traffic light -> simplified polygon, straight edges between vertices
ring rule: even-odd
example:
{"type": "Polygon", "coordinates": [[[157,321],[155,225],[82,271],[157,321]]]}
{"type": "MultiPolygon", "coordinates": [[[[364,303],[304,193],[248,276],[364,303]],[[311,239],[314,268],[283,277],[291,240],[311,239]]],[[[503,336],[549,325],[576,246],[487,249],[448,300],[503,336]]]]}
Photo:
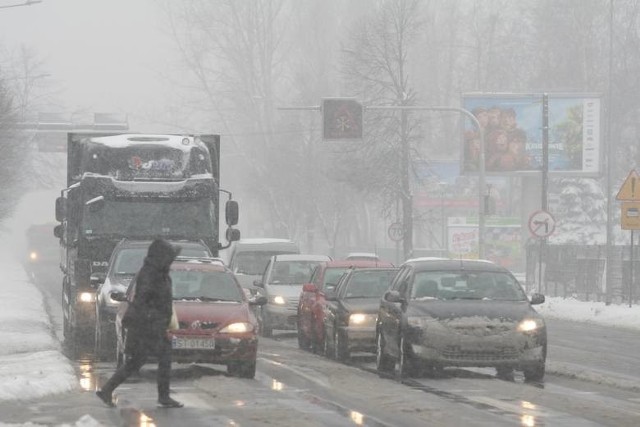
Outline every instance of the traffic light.
{"type": "Polygon", "coordinates": [[[323,140],[351,140],[362,139],[363,106],[357,100],[350,98],[328,98],[323,100],[322,106],[323,120],[323,140]]]}

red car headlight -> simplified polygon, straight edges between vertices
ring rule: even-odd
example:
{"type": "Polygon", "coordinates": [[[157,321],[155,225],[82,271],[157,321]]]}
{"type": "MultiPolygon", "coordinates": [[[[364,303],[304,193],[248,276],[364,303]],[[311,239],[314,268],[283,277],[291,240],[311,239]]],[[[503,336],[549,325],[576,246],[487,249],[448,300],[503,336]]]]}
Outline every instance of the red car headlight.
{"type": "Polygon", "coordinates": [[[226,326],[219,331],[221,333],[243,333],[250,332],[254,330],[254,326],[250,323],[246,322],[235,322],[237,323],[232,323],[226,326]]]}

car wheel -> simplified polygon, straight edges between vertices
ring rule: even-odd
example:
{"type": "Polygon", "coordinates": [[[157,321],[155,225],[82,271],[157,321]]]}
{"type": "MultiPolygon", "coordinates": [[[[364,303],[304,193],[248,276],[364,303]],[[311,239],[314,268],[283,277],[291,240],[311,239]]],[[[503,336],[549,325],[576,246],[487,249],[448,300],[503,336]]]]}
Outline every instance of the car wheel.
{"type": "Polygon", "coordinates": [[[412,377],[416,375],[418,370],[416,367],[416,362],[412,359],[408,348],[404,340],[404,337],[401,337],[399,350],[400,354],[398,364],[398,378],[408,378],[412,377]]]}
{"type": "Polygon", "coordinates": [[[395,361],[385,353],[385,347],[384,340],[381,333],[378,332],[376,339],[376,367],[379,373],[390,373],[394,369],[395,365],[395,361]]]}
{"type": "Polygon", "coordinates": [[[350,356],[348,348],[348,344],[344,336],[340,333],[338,329],[334,327],[334,351],[335,359],[340,361],[344,361],[348,360],[350,356]]]}
{"type": "Polygon", "coordinates": [[[326,357],[333,360],[334,354],[333,348],[330,344],[330,340],[328,336],[328,333],[325,328],[324,337],[323,348],[323,352],[326,357]]]}
{"type": "Polygon", "coordinates": [[[297,331],[298,347],[301,349],[306,350],[310,350],[311,348],[311,341],[307,336],[306,338],[305,334],[298,323],[297,327],[297,331]]]}
{"type": "Polygon", "coordinates": [[[227,366],[227,372],[229,375],[236,376],[241,378],[245,378],[252,379],[255,377],[256,367],[256,360],[250,361],[238,361],[230,362],[227,366]]]}
{"type": "Polygon", "coordinates": [[[536,364],[526,368],[523,371],[524,377],[526,382],[536,382],[540,381],[544,378],[545,372],[545,362],[541,361],[536,364]]]}
{"type": "Polygon", "coordinates": [[[273,330],[269,324],[268,316],[264,314],[264,310],[261,311],[260,324],[260,332],[261,336],[269,338],[271,338],[273,334],[273,330]]]}

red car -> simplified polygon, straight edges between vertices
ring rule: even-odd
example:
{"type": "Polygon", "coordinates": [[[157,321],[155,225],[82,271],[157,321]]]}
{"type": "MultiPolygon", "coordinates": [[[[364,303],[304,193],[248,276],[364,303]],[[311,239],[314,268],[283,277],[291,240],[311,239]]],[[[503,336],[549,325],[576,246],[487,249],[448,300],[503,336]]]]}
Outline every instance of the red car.
{"type": "MultiPolygon", "coordinates": [[[[171,338],[173,347],[172,358],[175,363],[206,363],[226,365],[228,374],[245,378],[255,378],[258,339],[257,321],[250,306],[266,304],[266,298],[260,296],[248,299],[233,273],[219,260],[211,258],[179,258],[172,263],[170,273],[173,284],[173,298],[179,325],[179,329],[167,332],[171,338]]],[[[121,325],[121,318],[127,304],[120,304],[116,322],[117,348],[118,364],[122,363],[124,356],[124,339],[126,331],[121,325]]],[[[112,298],[126,301],[127,297],[120,292],[118,296],[112,293],[112,298]]]]}
{"type": "Polygon", "coordinates": [[[326,304],[324,291],[329,289],[333,289],[342,275],[350,268],[357,268],[394,267],[391,263],[383,261],[363,260],[335,260],[322,263],[315,269],[310,279],[310,283],[304,285],[299,300],[297,312],[297,334],[299,347],[303,349],[310,349],[318,353],[324,351],[324,313],[326,304]]]}

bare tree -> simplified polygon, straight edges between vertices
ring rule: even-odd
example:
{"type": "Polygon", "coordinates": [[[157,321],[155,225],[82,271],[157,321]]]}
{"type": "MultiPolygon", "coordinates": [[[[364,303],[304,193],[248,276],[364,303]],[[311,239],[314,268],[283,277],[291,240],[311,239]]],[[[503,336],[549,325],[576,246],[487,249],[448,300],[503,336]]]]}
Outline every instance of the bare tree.
{"type": "MultiPolygon", "coordinates": [[[[347,86],[368,105],[408,107],[415,104],[417,97],[409,76],[409,59],[415,52],[420,24],[420,2],[416,0],[392,0],[381,2],[370,15],[356,27],[344,48],[345,60],[343,68],[347,86]]],[[[364,161],[345,169],[345,174],[350,181],[369,193],[381,192],[387,211],[391,213],[395,200],[401,200],[401,220],[405,231],[403,246],[405,258],[411,256],[413,248],[413,211],[412,190],[410,184],[411,162],[411,143],[419,134],[418,122],[404,110],[398,112],[391,111],[378,114],[367,114],[366,127],[366,143],[357,155],[363,157],[364,161]]]]}

